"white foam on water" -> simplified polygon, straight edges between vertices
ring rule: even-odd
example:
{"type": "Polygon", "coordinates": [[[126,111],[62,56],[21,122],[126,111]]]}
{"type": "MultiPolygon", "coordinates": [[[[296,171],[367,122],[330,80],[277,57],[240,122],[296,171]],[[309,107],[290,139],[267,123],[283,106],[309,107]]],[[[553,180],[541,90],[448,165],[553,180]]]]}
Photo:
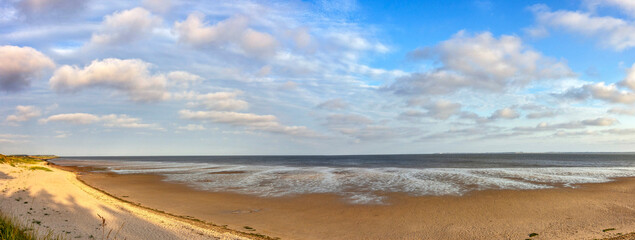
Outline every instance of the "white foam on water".
{"type": "Polygon", "coordinates": [[[335,193],[351,203],[358,204],[381,204],[387,199],[380,193],[401,192],[416,196],[433,195],[461,195],[470,191],[490,189],[540,189],[564,186],[573,188],[576,184],[608,182],[615,178],[635,176],[635,167],[554,167],[532,168],[373,168],[347,167],[309,167],[265,166],[195,163],[140,162],[136,161],[114,163],[105,161],[107,163],[91,163],[91,166],[99,165],[119,174],[146,173],[160,174],[166,176],[166,181],[186,183],[195,188],[208,191],[228,191],[267,197],[274,197],[313,193],[335,193]]]}

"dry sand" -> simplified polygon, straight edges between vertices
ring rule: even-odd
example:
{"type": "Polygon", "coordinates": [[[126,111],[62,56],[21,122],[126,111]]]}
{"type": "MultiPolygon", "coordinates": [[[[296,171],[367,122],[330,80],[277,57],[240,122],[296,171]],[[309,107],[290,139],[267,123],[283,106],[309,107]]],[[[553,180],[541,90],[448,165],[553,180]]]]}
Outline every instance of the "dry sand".
{"type": "Polygon", "coordinates": [[[194,190],[184,185],[161,181],[161,176],[147,175],[87,174],[80,177],[89,184],[131,201],[179,215],[186,215],[220,224],[227,224],[230,228],[244,230],[244,225],[254,228],[255,232],[285,239],[526,239],[530,233],[539,233],[531,239],[589,239],[610,237],[622,233],[635,232],[635,178],[626,178],[610,183],[580,185],[576,188],[514,191],[510,190],[496,190],[475,192],[466,196],[416,197],[400,194],[390,194],[388,205],[351,205],[341,200],[338,196],[327,194],[317,194],[278,198],[263,198],[230,193],[214,193],[194,190]],[[615,228],[607,233],[601,230],[615,228]]]}
{"type": "Polygon", "coordinates": [[[50,232],[54,236],[61,236],[65,239],[247,239],[220,229],[215,229],[162,214],[132,205],[118,200],[92,188],[78,181],[74,173],[56,169],[51,172],[39,170],[28,170],[23,167],[13,167],[6,164],[0,164],[0,186],[2,197],[0,201],[0,212],[14,218],[26,226],[30,226],[41,235],[45,235],[50,232]],[[102,227],[102,222],[98,215],[102,216],[106,221],[106,226],[102,227]],[[109,238],[105,237],[110,232],[109,238]]]}

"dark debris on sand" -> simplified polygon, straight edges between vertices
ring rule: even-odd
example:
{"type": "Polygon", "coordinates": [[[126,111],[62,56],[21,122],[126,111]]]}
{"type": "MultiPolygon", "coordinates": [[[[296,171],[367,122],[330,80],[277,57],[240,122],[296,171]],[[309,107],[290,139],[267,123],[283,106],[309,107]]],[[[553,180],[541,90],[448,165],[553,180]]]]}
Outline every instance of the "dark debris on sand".
{"type": "Polygon", "coordinates": [[[630,233],[617,236],[601,239],[604,240],[635,240],[635,232],[631,233],[630,233]]]}

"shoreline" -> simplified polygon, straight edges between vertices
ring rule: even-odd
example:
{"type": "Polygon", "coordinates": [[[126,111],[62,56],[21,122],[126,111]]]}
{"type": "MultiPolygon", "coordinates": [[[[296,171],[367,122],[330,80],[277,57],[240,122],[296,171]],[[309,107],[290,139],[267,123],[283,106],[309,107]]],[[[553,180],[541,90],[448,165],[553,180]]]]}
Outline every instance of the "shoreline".
{"type": "Polygon", "coordinates": [[[342,201],[334,194],[307,194],[294,196],[267,198],[227,192],[215,193],[195,189],[185,184],[165,182],[162,176],[149,174],[86,173],[78,176],[90,186],[146,207],[178,215],[226,225],[233,229],[250,228],[261,234],[289,239],[349,239],[390,238],[407,239],[431,236],[441,239],[463,238],[480,239],[503,238],[527,238],[528,234],[535,232],[540,234],[532,239],[588,239],[614,237],[617,233],[626,234],[635,231],[635,203],[626,199],[635,199],[635,178],[620,178],[608,183],[596,183],[580,184],[575,188],[564,188],[533,190],[487,190],[472,192],[462,196],[430,196],[416,197],[398,193],[387,194],[389,200],[387,205],[351,205],[342,201]],[[175,207],[152,199],[169,199],[180,205],[187,205],[192,207],[175,207]],[[571,208],[567,202],[580,207],[581,211],[571,208]],[[621,198],[622,202],[613,200],[610,194],[621,198]],[[615,227],[616,231],[601,231],[615,227]],[[615,208],[604,212],[605,207],[615,208]],[[492,226],[482,223],[492,221],[492,226]],[[550,204],[552,197],[557,204],[550,204]],[[502,211],[491,208],[506,208],[502,211]],[[532,203],[532,198],[539,202],[532,203]],[[598,194],[606,197],[593,196],[598,194]],[[618,214],[626,209],[624,214],[618,214]]]}
{"type": "Polygon", "coordinates": [[[101,193],[117,200],[121,202],[159,214],[174,218],[178,221],[184,222],[216,231],[229,233],[244,237],[249,237],[250,239],[261,240],[269,240],[278,239],[269,236],[258,234],[242,232],[240,231],[229,229],[225,227],[189,216],[178,215],[163,211],[163,210],[141,205],[140,203],[136,203],[116,196],[102,189],[96,187],[88,183],[81,178],[80,179],[80,174],[86,173],[94,168],[86,167],[63,166],[47,161],[47,166],[51,166],[57,169],[75,174],[76,180],[89,187],[101,193]]]}

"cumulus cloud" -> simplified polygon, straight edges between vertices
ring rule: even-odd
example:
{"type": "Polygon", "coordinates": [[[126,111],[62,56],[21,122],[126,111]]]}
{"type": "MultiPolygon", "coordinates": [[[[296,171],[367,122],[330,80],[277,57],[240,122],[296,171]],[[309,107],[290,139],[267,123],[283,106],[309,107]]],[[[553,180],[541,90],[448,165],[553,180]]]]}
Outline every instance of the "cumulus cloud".
{"type": "Polygon", "coordinates": [[[331,110],[339,110],[348,108],[348,103],[342,99],[340,98],[336,98],[338,99],[331,99],[321,103],[316,106],[317,108],[331,110]]]}
{"type": "Polygon", "coordinates": [[[561,94],[559,96],[572,99],[579,100],[585,100],[589,98],[593,98],[603,100],[609,102],[615,103],[630,104],[635,103],[635,93],[628,91],[620,90],[616,84],[612,84],[606,85],[603,81],[598,83],[588,84],[581,87],[572,88],[561,94]]]}
{"type": "Polygon", "coordinates": [[[29,86],[30,86],[31,82],[38,79],[46,70],[54,68],[54,63],[51,59],[35,49],[28,47],[22,47],[6,45],[4,46],[0,46],[0,91],[11,92],[23,90],[29,86]]]}
{"type": "Polygon", "coordinates": [[[458,113],[461,108],[461,104],[448,101],[444,100],[439,101],[423,106],[427,111],[425,115],[437,119],[445,120],[453,115],[458,113]]]}
{"type": "Polygon", "coordinates": [[[102,45],[117,45],[132,42],[140,39],[151,33],[153,29],[161,24],[162,19],[156,16],[154,16],[148,11],[140,7],[114,13],[105,17],[99,32],[92,35],[91,39],[91,43],[102,45]]]}
{"type": "Polygon", "coordinates": [[[226,124],[239,127],[244,127],[249,130],[261,131],[302,137],[317,137],[320,135],[303,126],[288,126],[281,124],[275,116],[271,115],[260,115],[249,113],[245,113],[221,111],[202,111],[180,110],[179,115],[184,119],[195,120],[226,124]]]}
{"type": "Polygon", "coordinates": [[[571,88],[558,96],[578,100],[584,100],[589,98],[593,98],[615,103],[630,104],[635,103],[635,63],[631,67],[626,70],[626,77],[621,81],[616,84],[608,84],[601,82],[588,84],[578,87],[571,88]],[[629,90],[623,90],[618,87],[625,87],[629,90]]]}
{"type": "Polygon", "coordinates": [[[131,100],[139,102],[148,102],[168,99],[170,95],[167,91],[166,86],[166,77],[161,74],[151,75],[149,69],[152,65],[141,60],[137,59],[124,59],[109,58],[102,60],[95,60],[89,65],[84,67],[83,69],[76,66],[65,65],[57,69],[49,81],[50,87],[59,92],[75,92],[85,88],[98,87],[109,88],[127,94],[131,100]]]}
{"type": "Polygon", "coordinates": [[[24,106],[20,105],[16,107],[16,113],[8,116],[5,121],[12,123],[21,122],[27,121],[33,118],[40,117],[41,113],[40,109],[34,106],[24,106]]]}
{"type": "Polygon", "coordinates": [[[505,108],[497,110],[492,114],[489,118],[493,120],[496,119],[515,119],[520,117],[520,115],[517,111],[513,109],[508,107],[509,108],[505,108]]]}
{"type": "Polygon", "coordinates": [[[257,31],[253,29],[249,28],[249,19],[244,16],[237,15],[211,25],[205,21],[205,15],[201,13],[191,13],[185,21],[175,23],[173,31],[177,34],[179,41],[197,47],[210,47],[224,49],[230,51],[237,49],[243,54],[248,56],[263,57],[269,57],[274,54],[278,45],[278,41],[269,33],[257,31]]]}
{"type": "Polygon", "coordinates": [[[43,119],[40,119],[40,123],[45,124],[51,122],[62,122],[80,125],[84,125],[96,123],[102,123],[104,127],[123,128],[141,128],[161,130],[163,129],[157,124],[152,124],[142,123],[141,120],[142,119],[130,117],[124,114],[112,114],[104,115],[100,116],[86,113],[69,113],[67,114],[61,114],[53,115],[43,119]]]}
{"type": "MultiPolygon", "coordinates": [[[[635,46],[635,24],[618,18],[606,16],[597,16],[590,12],[570,11],[564,10],[552,11],[545,5],[539,4],[531,7],[538,23],[543,26],[553,27],[588,36],[598,38],[606,46],[618,50],[623,50],[635,46]]],[[[618,1],[611,1],[615,3],[618,1]]],[[[632,4],[625,4],[630,6],[632,4]]]]}
{"type": "Polygon", "coordinates": [[[426,72],[414,73],[397,79],[388,89],[398,94],[443,94],[452,93],[462,89],[470,89],[494,92],[500,92],[511,87],[522,87],[534,80],[551,79],[558,79],[575,75],[564,62],[546,57],[524,45],[519,37],[506,35],[496,38],[489,32],[473,35],[461,31],[449,39],[435,46],[416,49],[409,54],[410,58],[415,60],[422,59],[437,61],[442,65],[426,72]]]}

